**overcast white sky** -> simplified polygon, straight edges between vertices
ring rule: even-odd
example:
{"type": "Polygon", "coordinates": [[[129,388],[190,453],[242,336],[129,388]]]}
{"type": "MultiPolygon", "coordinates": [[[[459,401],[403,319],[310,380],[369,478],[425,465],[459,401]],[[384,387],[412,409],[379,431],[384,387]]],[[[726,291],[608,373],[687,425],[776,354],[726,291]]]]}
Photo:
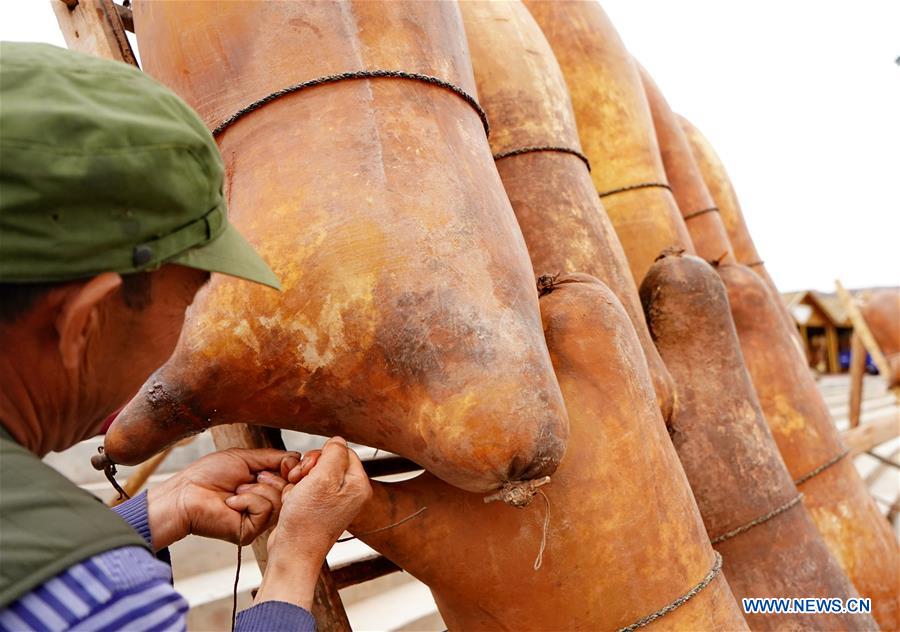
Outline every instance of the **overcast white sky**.
{"type": "MultiPolygon", "coordinates": [[[[900,3],[895,0],[808,0],[740,2],[715,0],[608,0],[602,3],[631,51],[653,75],[673,107],[693,121],[714,144],[730,172],[759,251],[781,290],[816,288],[831,292],[835,277],[852,287],[900,284],[900,69],[895,60],[900,54],[900,3]]],[[[0,39],[42,41],[64,45],[48,0],[0,1],[0,39]]]]}

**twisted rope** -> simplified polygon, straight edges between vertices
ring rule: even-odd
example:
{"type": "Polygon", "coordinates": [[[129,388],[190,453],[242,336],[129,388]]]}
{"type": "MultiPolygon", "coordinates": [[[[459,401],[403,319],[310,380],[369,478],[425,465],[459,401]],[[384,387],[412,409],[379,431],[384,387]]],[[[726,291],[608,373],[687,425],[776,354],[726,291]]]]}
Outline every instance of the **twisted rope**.
{"type": "Polygon", "coordinates": [[[118,501],[128,500],[132,497],[120,486],[115,477],[117,474],[117,468],[115,463],[105,454],[105,450],[103,446],[97,446],[98,454],[91,458],[91,462],[95,469],[102,470],[107,480],[118,494],[118,501]]]}
{"type": "Polygon", "coordinates": [[[653,613],[642,618],[626,627],[621,628],[616,632],[629,632],[641,628],[675,610],[690,600],[710,584],[720,572],[722,567],[722,557],[718,552],[714,552],[715,556],[715,561],[713,566],[704,578],[686,593],[662,608],[653,613]]]}
{"type": "Polygon", "coordinates": [[[508,157],[535,152],[558,152],[570,154],[579,158],[585,165],[590,173],[592,167],[587,157],[577,150],[562,146],[551,146],[530,146],[521,148],[498,153],[493,155],[494,160],[497,161],[508,157]]]}
{"type": "Polygon", "coordinates": [[[601,198],[624,192],[640,189],[649,188],[663,188],[669,190],[671,193],[671,186],[665,183],[652,182],[648,183],[642,183],[623,187],[599,193],[597,195],[601,198]]]}
{"type": "Polygon", "coordinates": [[[483,498],[483,502],[487,504],[492,502],[501,501],[514,507],[523,508],[531,503],[535,495],[541,495],[545,502],[545,514],[539,550],[533,565],[535,572],[541,568],[546,545],[550,521],[550,499],[539,488],[551,482],[549,475],[541,478],[527,481],[513,481],[507,482],[496,492],[483,498]]]}
{"type": "Polygon", "coordinates": [[[542,565],[543,557],[546,548],[547,538],[550,522],[550,503],[549,499],[543,491],[539,490],[537,492],[545,500],[545,516],[543,524],[541,541],[538,553],[533,564],[533,569],[536,571],[540,569],[542,565]]]}
{"type": "Polygon", "coordinates": [[[835,456],[805,475],[794,481],[795,485],[799,487],[801,485],[837,463],[850,453],[849,449],[844,451],[835,456]]]}
{"type": "Polygon", "coordinates": [[[785,512],[802,501],[803,493],[797,496],[781,506],[743,525],[725,533],[711,540],[713,545],[723,542],[732,538],[772,519],[785,512]]]}
{"type": "Polygon", "coordinates": [[[427,506],[423,506],[415,512],[394,523],[368,531],[363,532],[343,538],[339,538],[335,543],[341,543],[349,541],[388,530],[401,525],[415,518],[427,510],[427,506]]]}
{"type": "Polygon", "coordinates": [[[239,536],[237,544],[237,552],[235,576],[233,585],[232,598],[231,628],[231,632],[235,632],[238,596],[238,589],[242,563],[242,558],[243,520],[246,513],[242,512],[240,516],[239,531],[239,536]]]}
{"type": "Polygon", "coordinates": [[[695,217],[700,216],[707,213],[714,212],[720,212],[717,207],[711,207],[701,210],[692,212],[684,215],[683,218],[686,221],[695,217]]]}
{"type": "Polygon", "coordinates": [[[385,78],[412,80],[440,87],[452,92],[468,103],[477,113],[483,125],[486,135],[489,136],[490,126],[485,112],[476,99],[457,86],[441,79],[428,75],[395,70],[362,70],[328,75],[289,86],[271,93],[243,107],[233,114],[219,123],[212,131],[213,136],[218,136],[242,117],[281,97],[310,88],[346,80],[385,78]]]}

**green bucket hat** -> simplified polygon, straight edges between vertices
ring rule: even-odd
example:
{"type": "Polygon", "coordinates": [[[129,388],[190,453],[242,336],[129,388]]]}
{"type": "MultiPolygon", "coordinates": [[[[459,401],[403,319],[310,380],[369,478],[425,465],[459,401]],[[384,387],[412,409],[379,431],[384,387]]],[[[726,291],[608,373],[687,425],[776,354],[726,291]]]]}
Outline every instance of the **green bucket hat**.
{"type": "Polygon", "coordinates": [[[22,283],[62,281],[88,277],[107,271],[125,273],[152,270],[168,262],[231,275],[280,289],[278,280],[266,263],[228,221],[223,193],[224,167],[214,139],[194,111],[171,91],[135,67],[43,44],[3,42],[0,46],[0,283],[22,283]]]}

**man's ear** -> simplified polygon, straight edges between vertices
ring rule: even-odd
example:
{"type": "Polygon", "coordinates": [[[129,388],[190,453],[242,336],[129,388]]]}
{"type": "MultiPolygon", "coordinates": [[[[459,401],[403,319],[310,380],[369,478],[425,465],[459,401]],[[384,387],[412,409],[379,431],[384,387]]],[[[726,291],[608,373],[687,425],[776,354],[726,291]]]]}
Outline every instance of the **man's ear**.
{"type": "Polygon", "coordinates": [[[90,328],[98,317],[98,305],[107,297],[121,287],[122,279],[118,273],[106,272],[91,279],[69,294],[62,305],[56,323],[56,327],[59,338],[59,349],[65,369],[76,369],[88,339],[90,328]]]}

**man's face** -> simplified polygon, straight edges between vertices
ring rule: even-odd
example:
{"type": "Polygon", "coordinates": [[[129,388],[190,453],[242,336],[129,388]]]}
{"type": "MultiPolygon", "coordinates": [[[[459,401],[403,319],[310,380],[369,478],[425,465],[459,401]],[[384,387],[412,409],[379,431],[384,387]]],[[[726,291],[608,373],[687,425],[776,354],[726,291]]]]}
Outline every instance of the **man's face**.
{"type": "Polygon", "coordinates": [[[99,404],[96,411],[84,411],[93,422],[89,428],[85,428],[85,437],[96,434],[107,415],[119,409],[129,401],[148,377],[172,355],[179,338],[187,310],[198,291],[210,277],[208,272],[176,265],[166,265],[151,275],[149,295],[135,297],[123,289],[116,295],[110,296],[101,309],[101,321],[95,344],[90,344],[86,352],[83,377],[80,381],[80,389],[91,391],[82,401],[99,404]]]}

